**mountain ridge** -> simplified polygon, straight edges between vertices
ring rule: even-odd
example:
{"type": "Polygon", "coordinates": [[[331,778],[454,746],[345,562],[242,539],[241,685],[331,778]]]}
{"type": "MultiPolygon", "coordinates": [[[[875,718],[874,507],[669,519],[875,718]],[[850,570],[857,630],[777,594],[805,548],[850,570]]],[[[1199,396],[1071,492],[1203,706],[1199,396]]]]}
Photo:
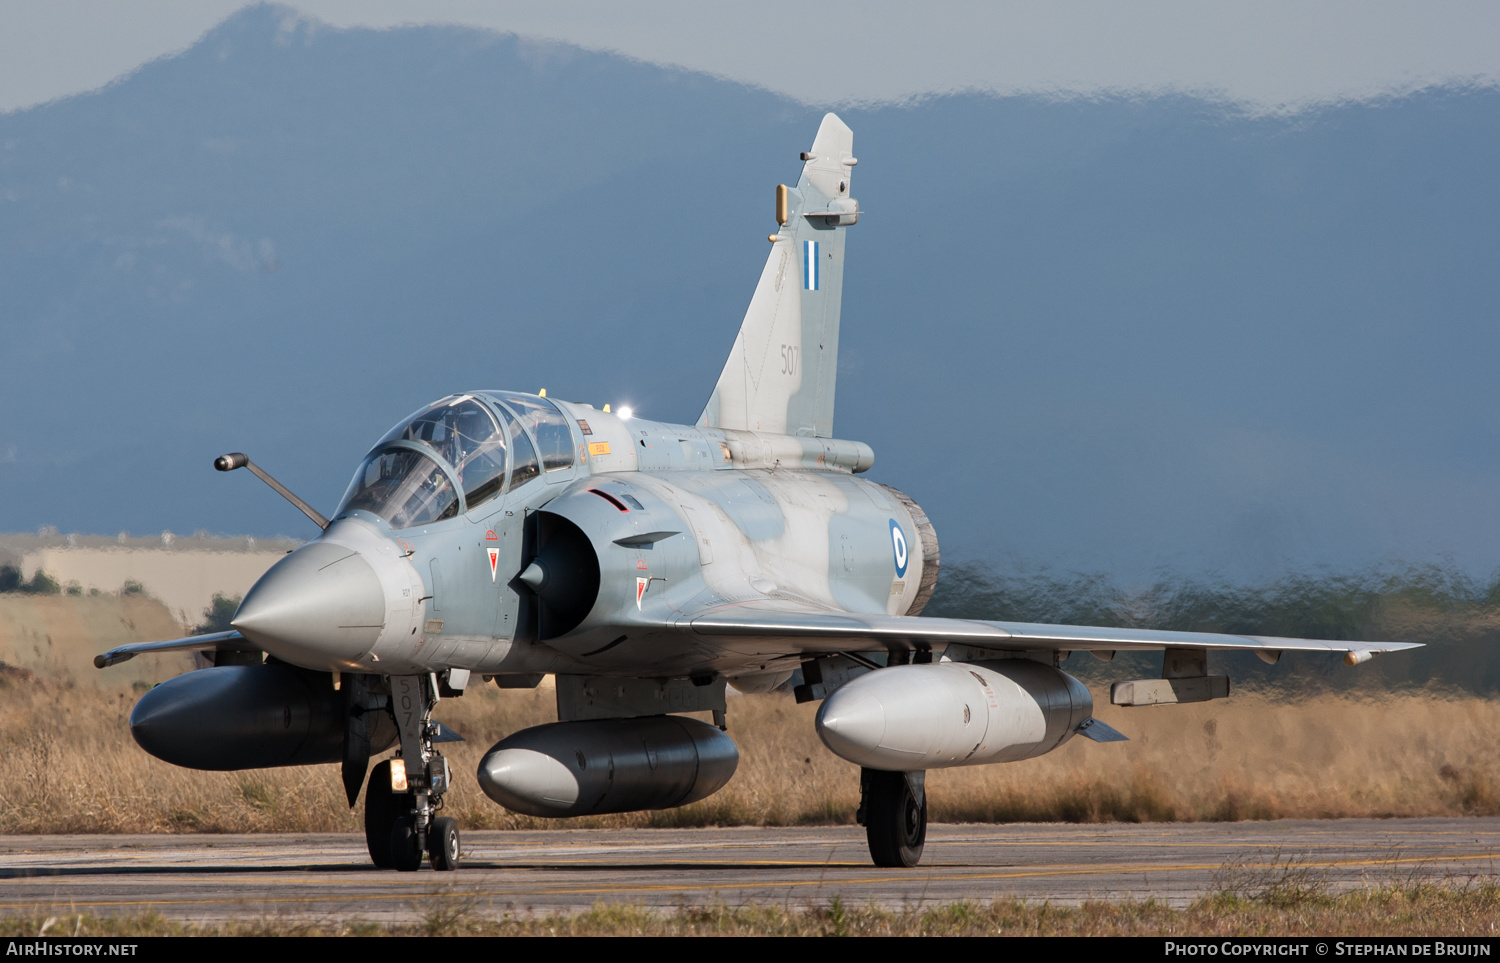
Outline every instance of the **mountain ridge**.
{"type": "MultiPolygon", "coordinates": [[[[326,512],[366,447],[403,414],[454,389],[510,386],[598,404],[632,402],[645,418],[691,422],[713,383],[762,263],[774,184],[790,179],[821,112],[727,81],[607,55],[450,26],[342,31],[261,6],[238,13],[185,52],[149,64],[105,89],[0,117],[0,302],[6,345],[0,361],[0,529],[300,531],[273,494],[212,474],[206,463],[221,450],[246,449],[326,512]]],[[[1255,575],[1297,566],[1451,557],[1468,572],[1489,572],[1500,519],[1494,487],[1500,436],[1487,372],[1500,196],[1487,173],[1500,156],[1500,93],[1457,89],[1287,119],[1239,116],[1193,98],[1063,100],[953,95],[904,106],[839,108],[857,136],[854,190],[867,212],[849,241],[836,434],[873,444],[876,477],[909,491],[930,513],[949,552],[1139,574],[1164,566],[1255,575]]]]}

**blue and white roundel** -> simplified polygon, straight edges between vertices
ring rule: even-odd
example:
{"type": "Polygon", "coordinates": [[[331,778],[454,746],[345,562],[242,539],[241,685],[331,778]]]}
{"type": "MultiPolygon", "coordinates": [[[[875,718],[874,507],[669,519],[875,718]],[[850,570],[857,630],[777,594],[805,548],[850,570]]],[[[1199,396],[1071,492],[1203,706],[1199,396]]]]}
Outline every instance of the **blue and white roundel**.
{"type": "Polygon", "coordinates": [[[902,529],[893,518],[889,523],[890,527],[896,575],[899,578],[904,577],[908,566],[908,548],[902,529]]]}

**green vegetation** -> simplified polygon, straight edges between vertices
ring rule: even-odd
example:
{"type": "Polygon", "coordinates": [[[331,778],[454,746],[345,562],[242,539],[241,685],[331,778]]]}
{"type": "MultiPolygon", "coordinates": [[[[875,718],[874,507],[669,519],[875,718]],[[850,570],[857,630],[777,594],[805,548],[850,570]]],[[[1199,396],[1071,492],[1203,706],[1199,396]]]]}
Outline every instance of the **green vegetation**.
{"type": "Polygon", "coordinates": [[[192,630],[194,635],[228,631],[232,628],[231,623],[241,601],[241,596],[226,596],[220,593],[215,593],[210,606],[203,611],[204,620],[192,630]]]}
{"type": "MultiPolygon", "coordinates": [[[[14,565],[0,566],[0,592],[41,595],[61,595],[62,587],[57,580],[38,568],[29,581],[23,579],[21,571],[14,565]]],[[[70,594],[81,594],[81,592],[70,592],[70,594]]]]}

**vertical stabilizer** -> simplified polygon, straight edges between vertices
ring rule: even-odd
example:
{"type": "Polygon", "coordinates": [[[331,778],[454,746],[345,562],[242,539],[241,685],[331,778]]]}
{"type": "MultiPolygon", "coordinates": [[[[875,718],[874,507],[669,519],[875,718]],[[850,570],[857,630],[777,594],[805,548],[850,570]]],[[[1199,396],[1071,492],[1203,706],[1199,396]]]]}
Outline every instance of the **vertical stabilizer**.
{"type": "Polygon", "coordinates": [[[731,352],[698,424],[702,426],[832,438],[835,385],[846,228],[858,220],[858,204],[850,194],[851,172],[857,161],[852,152],[852,132],[833,112],[824,116],[811,150],[802,154],[804,165],[796,189],[778,189],[778,218],[787,218],[772,239],[772,247],[731,352]]]}

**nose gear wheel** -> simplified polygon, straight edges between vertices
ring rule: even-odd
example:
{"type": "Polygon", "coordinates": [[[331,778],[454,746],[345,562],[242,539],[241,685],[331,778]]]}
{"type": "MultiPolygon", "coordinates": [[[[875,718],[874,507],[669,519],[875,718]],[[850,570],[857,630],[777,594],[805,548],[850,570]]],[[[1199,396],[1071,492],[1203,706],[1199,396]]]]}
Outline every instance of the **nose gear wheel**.
{"type": "Polygon", "coordinates": [[[456,820],[448,817],[440,817],[432,821],[432,826],[428,834],[428,859],[434,871],[447,871],[456,870],[459,864],[460,844],[459,832],[456,820]]]}

